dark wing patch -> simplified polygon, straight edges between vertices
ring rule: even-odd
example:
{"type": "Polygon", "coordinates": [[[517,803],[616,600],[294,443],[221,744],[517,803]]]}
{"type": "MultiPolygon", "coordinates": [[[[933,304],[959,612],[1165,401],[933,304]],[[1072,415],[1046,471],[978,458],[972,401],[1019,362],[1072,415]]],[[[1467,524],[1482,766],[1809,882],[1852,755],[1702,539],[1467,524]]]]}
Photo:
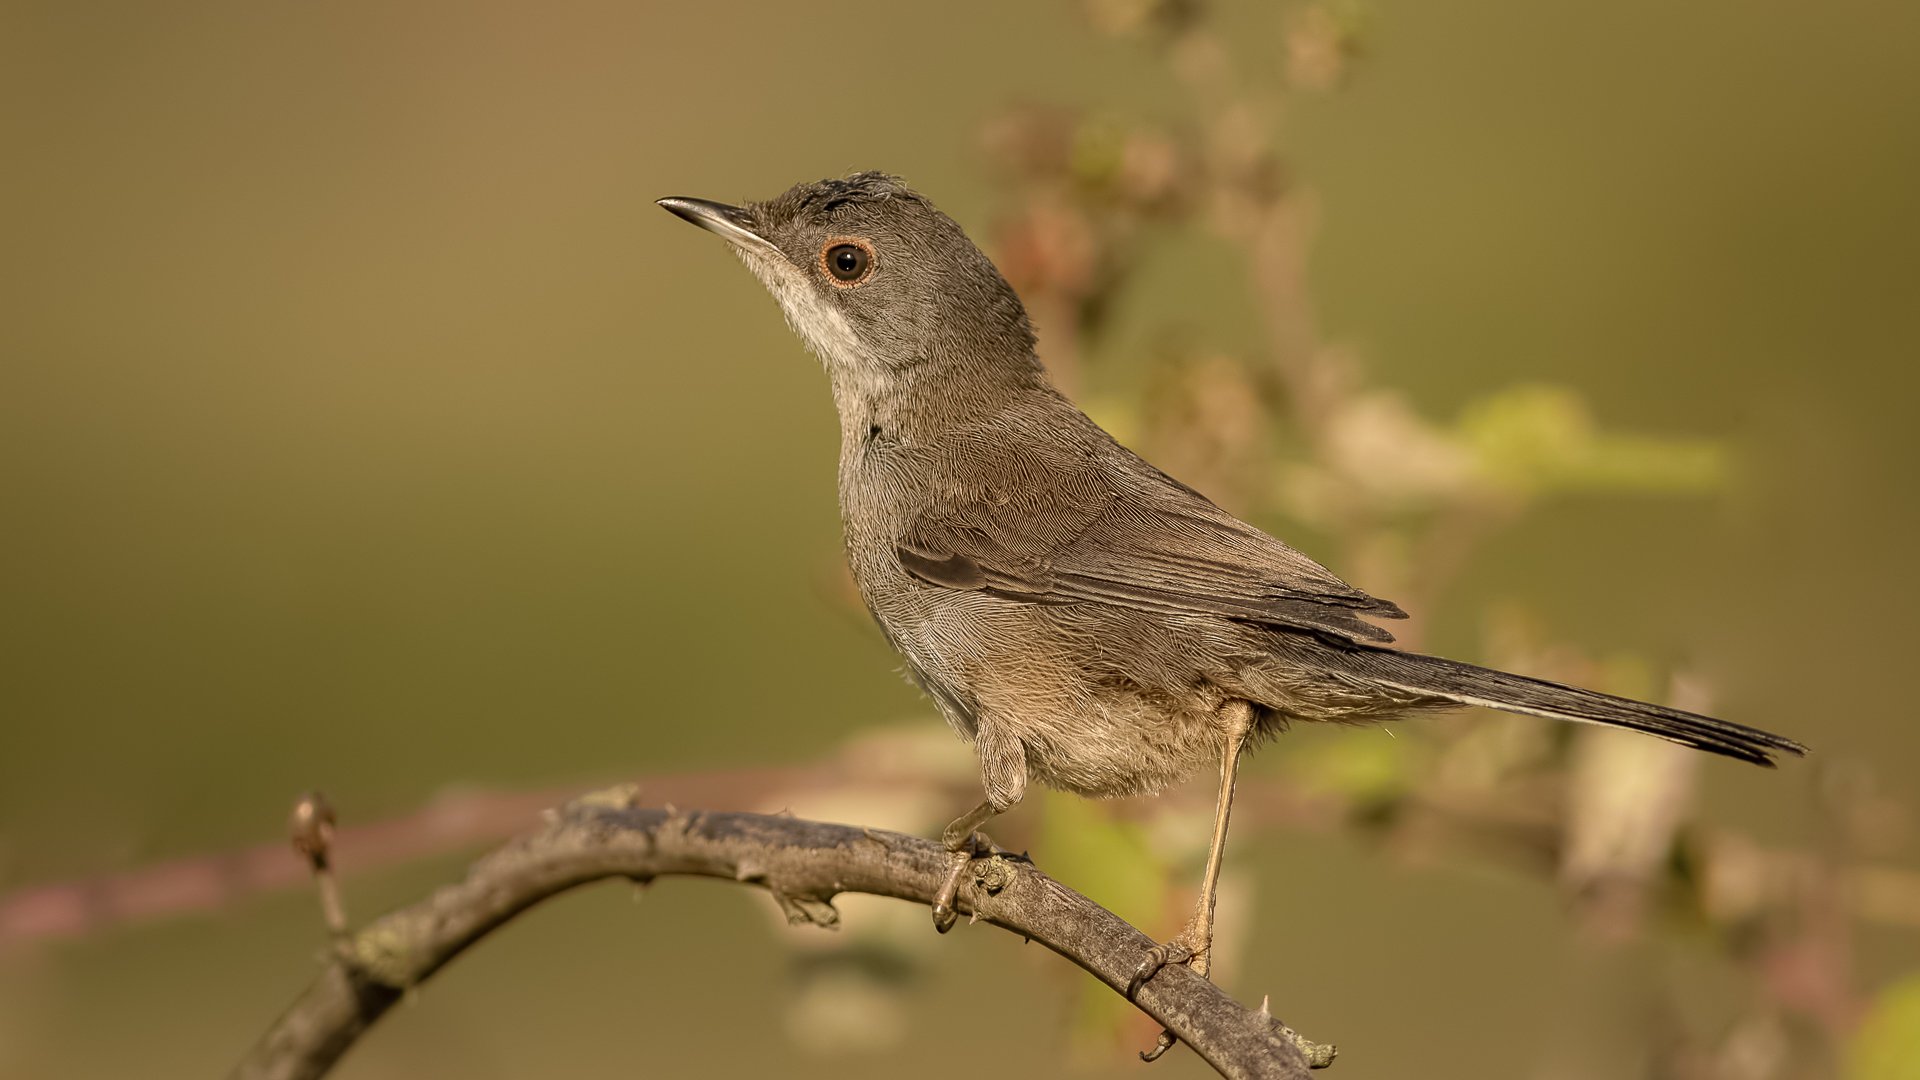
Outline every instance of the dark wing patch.
{"type": "Polygon", "coordinates": [[[958,590],[974,590],[988,585],[988,577],[975,560],[963,554],[950,554],[943,558],[928,557],[904,547],[900,547],[895,550],[903,567],[916,578],[931,584],[958,590]]]}
{"type": "Polygon", "coordinates": [[[929,584],[1030,602],[1061,603],[1089,601],[1174,614],[1208,614],[1328,632],[1359,641],[1390,642],[1393,635],[1358,616],[1405,618],[1399,607],[1351,587],[1298,551],[1235,518],[1134,458],[1137,469],[1114,469],[1107,461],[1033,476],[1015,493],[941,505],[915,521],[896,549],[904,569],[929,584]]]}

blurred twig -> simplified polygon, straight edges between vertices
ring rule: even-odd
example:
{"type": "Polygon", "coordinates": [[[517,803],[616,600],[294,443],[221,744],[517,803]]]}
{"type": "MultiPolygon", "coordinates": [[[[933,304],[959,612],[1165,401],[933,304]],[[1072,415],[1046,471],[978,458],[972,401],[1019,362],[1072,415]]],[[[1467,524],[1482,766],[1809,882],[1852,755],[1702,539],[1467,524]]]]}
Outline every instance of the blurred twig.
{"type": "MultiPolygon", "coordinates": [[[[615,876],[646,883],[662,875],[697,875],[757,885],[770,891],[791,923],[832,927],[839,919],[830,901],[842,892],[862,892],[927,904],[944,876],[945,852],[937,843],[900,834],[775,816],[641,809],[632,805],[636,789],[626,786],[588,795],[555,814],[545,831],[513,842],[477,863],[464,880],[341,941],[320,975],[232,1074],[238,1080],[292,1080],[322,1076],[388,1008],[463,950],[535,903],[577,886],[615,876]]],[[[1030,863],[996,852],[977,859],[959,907],[975,917],[1040,942],[1121,992],[1151,940],[1118,917],[1039,872],[1030,863]]],[[[1176,1034],[1226,1077],[1306,1077],[1309,1053],[1330,1062],[1330,1049],[1307,1044],[1261,1009],[1246,1009],[1192,970],[1176,964],[1142,988],[1134,1003],[1176,1034]]]]}
{"type": "MultiPolygon", "coordinates": [[[[1301,96],[1338,89],[1372,50],[1367,0],[1302,0],[1273,16],[1284,20],[1284,75],[1256,58],[1193,0],[1076,0],[1094,32],[1139,40],[1185,92],[1174,117],[1136,122],[1107,111],[1020,106],[990,123],[983,146],[1008,190],[994,253],[1035,313],[1042,357],[1060,385],[1121,439],[1236,514],[1284,516],[1333,546],[1335,570],[1414,616],[1394,629],[1403,647],[1419,648],[1433,612],[1485,539],[1549,497],[1565,494],[1709,495],[1728,486],[1727,450],[1713,440],[1604,431],[1573,389],[1536,385],[1509,386],[1471,401],[1450,424],[1423,417],[1404,394],[1370,381],[1357,355],[1321,337],[1307,272],[1318,206],[1284,155],[1285,117],[1301,96]],[[1105,378],[1107,328],[1120,322],[1154,241],[1184,232],[1224,239],[1229,271],[1242,279],[1262,340],[1237,356],[1194,334],[1170,334],[1138,392],[1122,393],[1105,378]]],[[[1890,833],[1905,810],[1857,776],[1827,784],[1829,834],[1814,850],[1764,852],[1743,839],[1694,821],[1696,757],[1672,746],[1600,730],[1551,730],[1535,719],[1474,714],[1456,723],[1420,725],[1394,741],[1360,735],[1280,751],[1301,790],[1339,793],[1348,827],[1414,859],[1497,856],[1559,886],[1595,944],[1709,925],[1721,956],[1743,972],[1752,993],[1748,1015],[1727,1034],[1695,1036],[1668,1071],[1692,1077],[1685,1059],[1715,1062],[1715,1080],[1780,1076],[1787,1038],[1780,1014],[1813,1018],[1828,1052],[1843,1042],[1860,1011],[1849,960],[1847,915],[1908,925],[1920,904],[1920,873],[1878,865],[1894,848],[1860,839],[1890,833]]],[[[1523,616],[1491,620],[1482,659],[1497,667],[1645,699],[1659,693],[1651,667],[1624,656],[1599,664],[1529,631],[1523,616]]],[[[1673,704],[1703,712],[1704,683],[1674,672],[1673,704]]],[[[1162,857],[1159,888],[1173,889],[1178,853],[1162,857]]],[[[1073,840],[1064,828],[1047,847],[1055,856],[1073,840]]]]}
{"type": "MultiPolygon", "coordinates": [[[[652,799],[665,803],[773,813],[790,807],[813,816],[846,817],[897,829],[930,830],[956,805],[972,795],[977,779],[970,751],[931,721],[908,730],[884,729],[863,734],[833,754],[813,764],[782,768],[753,768],[645,776],[636,782],[652,799]]],[[[33,886],[0,896],[0,946],[42,938],[79,937],[126,923],[219,909],[258,894],[300,886],[311,870],[309,858],[278,842],[173,860],[129,872],[33,886]]],[[[507,840],[536,823],[543,809],[569,802],[587,789],[581,786],[527,791],[451,792],[410,815],[332,831],[326,860],[330,870],[347,876],[507,840]]],[[[1255,778],[1243,782],[1238,820],[1243,829],[1278,826],[1330,828],[1343,812],[1338,801],[1286,782],[1255,778]]],[[[1178,792],[1167,806],[1186,806],[1178,792]]]]}
{"type": "Polygon", "coordinates": [[[290,817],[289,828],[291,844],[295,851],[307,860],[319,891],[324,919],[330,933],[336,939],[344,935],[346,928],[345,908],[340,895],[338,881],[331,864],[331,846],[336,822],[334,811],[322,792],[313,791],[298,800],[290,817]]]}

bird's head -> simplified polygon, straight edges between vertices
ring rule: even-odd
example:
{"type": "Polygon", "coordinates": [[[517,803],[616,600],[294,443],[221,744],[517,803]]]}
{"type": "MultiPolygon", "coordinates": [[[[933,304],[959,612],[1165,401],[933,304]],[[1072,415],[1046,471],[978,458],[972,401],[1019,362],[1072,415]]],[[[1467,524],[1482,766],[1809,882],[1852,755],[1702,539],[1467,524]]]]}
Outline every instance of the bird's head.
{"type": "Polygon", "coordinates": [[[843,179],[801,184],[768,201],[735,206],[691,198],[661,198],[658,205],[726,239],[778,300],[789,323],[826,365],[838,392],[850,391],[862,397],[929,376],[970,378],[975,386],[1012,385],[1044,377],[1033,352],[1034,337],[1024,309],[1010,286],[955,222],[895,177],[871,171],[843,179]]]}

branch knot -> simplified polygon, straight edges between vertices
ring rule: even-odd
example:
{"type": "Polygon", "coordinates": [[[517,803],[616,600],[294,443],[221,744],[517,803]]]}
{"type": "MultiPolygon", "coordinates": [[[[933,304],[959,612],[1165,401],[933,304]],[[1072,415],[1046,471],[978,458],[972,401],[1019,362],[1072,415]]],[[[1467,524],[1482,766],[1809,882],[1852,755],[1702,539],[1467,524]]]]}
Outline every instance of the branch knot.
{"type": "Polygon", "coordinates": [[[419,960],[408,931],[383,919],[355,935],[343,950],[343,959],[355,973],[368,981],[400,990],[408,989],[416,980],[419,960]]]}
{"type": "Polygon", "coordinates": [[[768,885],[769,891],[784,913],[790,926],[814,925],[827,929],[837,930],[839,926],[839,913],[829,900],[797,893],[790,894],[768,885]]]}
{"type": "Polygon", "coordinates": [[[989,895],[996,895],[1014,883],[1017,873],[1013,861],[997,853],[986,859],[977,861],[973,867],[974,883],[989,895]]]}

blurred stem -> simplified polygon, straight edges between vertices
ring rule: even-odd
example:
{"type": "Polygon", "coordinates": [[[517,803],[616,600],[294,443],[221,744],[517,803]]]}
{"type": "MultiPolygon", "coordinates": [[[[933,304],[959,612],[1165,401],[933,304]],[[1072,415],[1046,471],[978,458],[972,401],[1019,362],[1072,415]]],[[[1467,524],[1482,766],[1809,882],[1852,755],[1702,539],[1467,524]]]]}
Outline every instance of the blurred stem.
{"type": "Polygon", "coordinates": [[[346,934],[346,918],[336,875],[329,866],[315,871],[324,919],[331,936],[341,938],[346,934]]]}

